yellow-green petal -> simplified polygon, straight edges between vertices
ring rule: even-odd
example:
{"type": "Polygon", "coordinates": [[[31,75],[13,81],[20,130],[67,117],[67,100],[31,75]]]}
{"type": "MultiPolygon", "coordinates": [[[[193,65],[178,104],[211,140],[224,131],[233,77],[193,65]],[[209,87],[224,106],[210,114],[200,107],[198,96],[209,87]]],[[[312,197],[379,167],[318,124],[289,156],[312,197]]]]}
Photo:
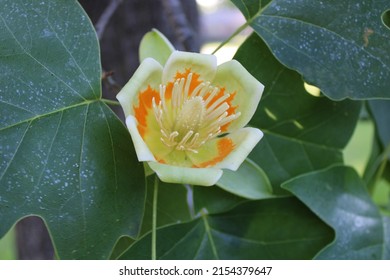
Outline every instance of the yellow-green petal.
{"type": "Polygon", "coordinates": [[[178,73],[185,73],[188,71],[195,73],[199,75],[199,79],[203,81],[212,81],[215,77],[217,66],[217,61],[215,56],[213,55],[195,53],[176,51],[174,51],[168,59],[164,67],[162,80],[164,84],[175,81],[176,77],[178,73]]]}
{"type": "Polygon", "coordinates": [[[141,161],[155,161],[155,157],[154,156],[142,138],[137,128],[137,122],[134,116],[130,115],[126,118],[126,124],[130,133],[135,149],[137,156],[138,160],[141,161]]]}
{"type": "Polygon", "coordinates": [[[171,54],[175,49],[174,47],[166,37],[162,33],[155,29],[145,34],[140,43],[139,53],[140,61],[144,61],[144,60],[149,57],[154,59],[162,65],[164,65],[171,54]]]}
{"type": "Polygon", "coordinates": [[[238,107],[234,110],[241,113],[240,117],[231,122],[228,128],[228,131],[233,131],[236,129],[244,127],[250,120],[254,114],[261,98],[264,88],[264,86],[258,81],[236,60],[231,60],[218,66],[216,76],[212,83],[214,85],[225,89],[226,93],[235,94],[231,104],[234,107],[238,107]]]}
{"type": "Polygon", "coordinates": [[[120,103],[124,111],[126,117],[133,113],[133,105],[137,105],[138,99],[137,97],[140,92],[146,90],[149,86],[153,88],[158,90],[161,83],[162,72],[163,70],[162,66],[155,60],[151,58],[146,58],[141,64],[132,77],[117,95],[116,97],[120,103]]]}
{"type": "Polygon", "coordinates": [[[222,170],[214,168],[196,168],[180,167],[163,164],[155,162],[147,162],[153,171],[154,170],[160,179],[161,181],[169,183],[186,184],[196,185],[203,186],[211,186],[215,184],[219,180],[222,175],[222,170]]]}
{"type": "Polygon", "coordinates": [[[226,168],[234,171],[238,169],[242,162],[246,159],[249,154],[261,139],[263,136],[263,132],[256,128],[249,127],[245,127],[237,130],[233,132],[226,136],[231,139],[235,146],[234,150],[220,162],[213,167],[218,168],[226,168]]]}

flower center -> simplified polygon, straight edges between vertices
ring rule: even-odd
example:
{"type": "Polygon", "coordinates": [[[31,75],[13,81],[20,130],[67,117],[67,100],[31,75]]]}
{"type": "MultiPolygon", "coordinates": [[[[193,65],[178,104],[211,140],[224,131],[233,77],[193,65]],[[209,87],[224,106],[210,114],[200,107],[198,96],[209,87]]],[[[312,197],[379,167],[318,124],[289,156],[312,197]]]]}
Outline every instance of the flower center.
{"type": "Polygon", "coordinates": [[[190,131],[198,131],[202,123],[205,116],[205,112],[206,112],[203,99],[198,96],[187,100],[184,102],[181,110],[176,119],[176,123],[174,125],[174,130],[181,134],[181,135],[185,134],[190,131]]]}
{"type": "Polygon", "coordinates": [[[228,114],[228,110],[230,107],[227,100],[231,95],[223,93],[218,87],[211,86],[209,82],[201,83],[194,86],[195,83],[192,83],[193,73],[189,73],[187,77],[178,79],[173,83],[172,92],[166,96],[167,85],[160,85],[160,101],[157,105],[154,97],[152,101],[154,113],[155,117],[160,128],[161,136],[161,141],[168,147],[183,151],[189,151],[197,153],[199,148],[208,141],[216,137],[221,134],[221,127],[228,124],[240,116],[240,112],[228,114]]]}

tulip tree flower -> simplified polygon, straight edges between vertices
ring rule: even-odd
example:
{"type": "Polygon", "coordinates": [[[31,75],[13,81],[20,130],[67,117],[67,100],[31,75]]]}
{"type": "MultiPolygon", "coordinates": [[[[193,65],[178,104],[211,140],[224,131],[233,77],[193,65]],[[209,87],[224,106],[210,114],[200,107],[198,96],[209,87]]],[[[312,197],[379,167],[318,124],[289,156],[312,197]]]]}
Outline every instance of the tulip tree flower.
{"type": "Polygon", "coordinates": [[[209,186],[215,184],[221,176],[223,168],[236,170],[263,136],[262,132],[257,128],[245,127],[253,115],[258,105],[264,88],[239,62],[232,60],[217,66],[216,57],[212,55],[175,51],[167,39],[157,31],[152,31],[145,36],[140,47],[141,64],[132,77],[117,96],[126,116],[126,123],[136,150],[138,160],[146,162],[162,181],[172,183],[179,183],[209,186]]]}

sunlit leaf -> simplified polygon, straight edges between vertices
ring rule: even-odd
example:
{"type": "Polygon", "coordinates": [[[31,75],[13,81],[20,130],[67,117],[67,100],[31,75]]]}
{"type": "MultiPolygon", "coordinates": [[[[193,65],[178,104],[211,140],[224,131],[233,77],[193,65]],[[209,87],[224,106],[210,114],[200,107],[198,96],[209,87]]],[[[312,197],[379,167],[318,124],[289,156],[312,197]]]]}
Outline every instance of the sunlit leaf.
{"type": "Polygon", "coordinates": [[[268,178],[262,169],[255,163],[247,158],[241,165],[237,171],[224,170],[221,179],[217,182],[217,186],[227,191],[242,197],[249,199],[257,199],[268,198],[272,196],[272,187],[268,178]]]}
{"type": "Polygon", "coordinates": [[[276,192],[278,192],[277,186],[284,181],[294,176],[314,170],[323,168],[337,162],[342,162],[342,150],[348,142],[354,130],[359,114],[361,106],[360,102],[350,101],[334,102],[325,97],[314,97],[305,90],[301,76],[296,72],[285,67],[275,59],[265,44],[257,35],[253,34],[240,47],[235,57],[260,81],[265,85],[265,91],[255,114],[249,125],[259,128],[266,134],[249,156],[254,161],[264,170],[271,181],[276,192]]]}
{"type": "Polygon", "coordinates": [[[317,256],[318,259],[387,259],[390,257],[389,244],[389,217],[382,217],[377,207],[372,201],[363,182],[352,168],[341,166],[336,166],[327,169],[310,173],[296,178],[283,184],[283,187],[293,193],[324,221],[335,229],[336,235],[334,242],[321,251],[317,256]]]}
{"type": "Polygon", "coordinates": [[[390,30],[386,25],[386,11],[390,9],[390,1],[365,1],[361,0],[345,1],[330,0],[326,1],[294,0],[273,0],[261,13],[257,13],[253,10],[256,6],[252,0],[243,0],[241,1],[233,1],[242,12],[256,32],[264,39],[274,55],[285,65],[303,74],[305,80],[319,87],[325,95],[338,100],[348,97],[354,99],[381,98],[390,98],[389,84],[390,75],[390,30]]]}

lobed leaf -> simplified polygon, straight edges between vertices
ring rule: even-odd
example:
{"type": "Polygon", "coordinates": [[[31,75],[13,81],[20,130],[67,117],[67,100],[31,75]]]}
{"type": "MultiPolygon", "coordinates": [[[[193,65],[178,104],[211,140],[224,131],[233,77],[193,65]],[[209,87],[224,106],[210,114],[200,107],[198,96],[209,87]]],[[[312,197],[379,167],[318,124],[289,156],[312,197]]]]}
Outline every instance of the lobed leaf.
{"type": "MultiPolygon", "coordinates": [[[[278,198],[247,202],[227,212],[216,215],[205,215],[191,222],[162,228],[157,231],[157,259],[310,259],[323,247],[330,242],[333,236],[332,230],[323,223],[305,207],[294,198],[278,198]]],[[[150,259],[151,243],[151,236],[149,234],[135,242],[119,259],[150,259]]]]}
{"type": "Polygon", "coordinates": [[[353,133],[359,114],[361,106],[360,102],[347,100],[340,102],[334,102],[323,96],[315,97],[309,94],[305,89],[301,76],[296,72],[285,67],[275,59],[264,42],[256,34],[252,34],[240,47],[235,56],[255,77],[265,85],[265,89],[262,99],[256,112],[249,125],[260,128],[266,134],[249,156],[254,161],[265,171],[274,187],[275,193],[280,193],[277,187],[283,182],[297,175],[326,167],[334,163],[342,163],[342,155],[341,150],[345,147],[353,133]]]}
{"type": "Polygon", "coordinates": [[[389,246],[389,217],[381,215],[368,194],[364,184],[355,171],[351,168],[343,166],[334,166],[327,169],[306,174],[293,179],[283,184],[283,188],[285,188],[294,194],[325,222],[335,230],[336,234],[335,240],[320,252],[316,257],[318,259],[389,259],[390,255],[389,246]]]}
{"type": "Polygon", "coordinates": [[[128,132],[117,117],[101,100],[99,47],[95,33],[89,19],[76,1],[27,1],[1,0],[0,21],[0,113],[0,236],[4,235],[14,223],[25,216],[34,215],[41,216],[47,225],[58,256],[67,259],[107,259],[114,244],[121,235],[137,236],[141,222],[145,194],[142,164],[138,164],[128,132]]]}
{"type": "Polygon", "coordinates": [[[257,13],[253,10],[256,6],[252,0],[243,0],[241,1],[233,1],[246,17],[250,25],[265,41],[275,56],[286,66],[296,70],[303,75],[306,81],[319,87],[325,95],[333,99],[340,100],[346,98],[357,99],[390,98],[389,84],[390,78],[390,31],[387,20],[387,16],[390,5],[390,1],[371,1],[355,0],[341,1],[333,0],[321,1],[299,0],[273,0],[263,11],[259,4],[257,13]]]}

